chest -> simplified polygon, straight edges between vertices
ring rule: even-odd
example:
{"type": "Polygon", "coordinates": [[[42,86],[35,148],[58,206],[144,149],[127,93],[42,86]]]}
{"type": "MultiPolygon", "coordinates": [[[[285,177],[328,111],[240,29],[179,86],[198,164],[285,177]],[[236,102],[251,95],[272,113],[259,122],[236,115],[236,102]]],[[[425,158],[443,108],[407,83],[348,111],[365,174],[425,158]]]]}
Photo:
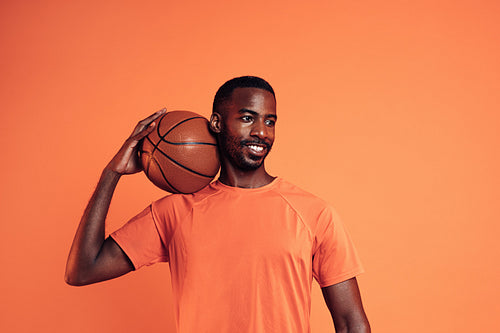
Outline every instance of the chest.
{"type": "Polygon", "coordinates": [[[279,198],[274,198],[263,200],[257,197],[234,198],[198,206],[193,208],[191,212],[179,226],[172,243],[172,250],[187,264],[194,267],[203,266],[214,268],[222,264],[237,267],[243,265],[247,267],[254,267],[281,264],[306,265],[311,259],[312,236],[307,224],[296,211],[279,198]]]}

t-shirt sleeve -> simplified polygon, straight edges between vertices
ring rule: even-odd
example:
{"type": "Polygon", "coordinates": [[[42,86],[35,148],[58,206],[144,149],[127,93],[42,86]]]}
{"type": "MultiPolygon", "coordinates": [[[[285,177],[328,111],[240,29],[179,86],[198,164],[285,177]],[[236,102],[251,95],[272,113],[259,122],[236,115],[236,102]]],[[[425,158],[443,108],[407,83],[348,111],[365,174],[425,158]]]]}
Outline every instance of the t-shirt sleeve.
{"type": "Polygon", "coordinates": [[[319,219],[315,235],[316,246],[313,255],[313,275],[322,288],[347,280],[360,274],[364,271],[360,260],[350,236],[345,227],[332,208],[328,207],[321,212],[319,219]]]}
{"type": "Polygon", "coordinates": [[[161,238],[155,218],[152,210],[152,206],[148,206],[146,209],[131,219],[122,227],[114,232],[110,235],[127,255],[133,264],[135,269],[158,262],[166,262],[169,260],[168,251],[161,238]]]}

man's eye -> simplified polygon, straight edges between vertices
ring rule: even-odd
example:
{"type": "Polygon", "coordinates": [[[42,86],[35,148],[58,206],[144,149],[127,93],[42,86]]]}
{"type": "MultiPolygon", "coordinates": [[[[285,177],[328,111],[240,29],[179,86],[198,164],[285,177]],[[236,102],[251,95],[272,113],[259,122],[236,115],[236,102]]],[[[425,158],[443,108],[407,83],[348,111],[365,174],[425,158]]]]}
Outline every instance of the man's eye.
{"type": "Polygon", "coordinates": [[[273,126],[275,125],[275,121],[271,120],[266,120],[266,122],[265,122],[267,126],[273,126]]]}
{"type": "Polygon", "coordinates": [[[245,122],[249,122],[252,121],[252,117],[250,116],[244,116],[240,118],[245,122]]]}

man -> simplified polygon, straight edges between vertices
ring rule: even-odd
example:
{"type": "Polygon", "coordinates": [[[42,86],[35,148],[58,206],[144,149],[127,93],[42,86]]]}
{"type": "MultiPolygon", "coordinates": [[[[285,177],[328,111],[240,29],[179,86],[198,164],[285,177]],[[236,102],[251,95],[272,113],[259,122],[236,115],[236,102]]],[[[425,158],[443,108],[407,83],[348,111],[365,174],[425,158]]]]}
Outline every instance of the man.
{"type": "Polygon", "coordinates": [[[140,267],[162,261],[170,264],[178,332],[310,332],[311,285],[313,276],[320,284],[337,332],[371,332],[363,307],[355,276],[363,271],[348,234],[332,209],[323,201],[280,178],[271,176],[265,169],[264,160],[273,145],[277,118],[275,93],[265,80],[255,77],[239,77],[226,82],[216,93],[209,127],[217,135],[222,169],[218,180],[196,193],[170,195],[155,202],[106,239],[104,231],[105,219],[114,189],[121,175],[142,171],[137,151],[139,141],[154,129],[155,121],[165,110],[157,112],[139,123],[117,154],[106,167],[79,225],[68,259],[65,281],[72,285],[84,285],[117,277],[140,267]]]}

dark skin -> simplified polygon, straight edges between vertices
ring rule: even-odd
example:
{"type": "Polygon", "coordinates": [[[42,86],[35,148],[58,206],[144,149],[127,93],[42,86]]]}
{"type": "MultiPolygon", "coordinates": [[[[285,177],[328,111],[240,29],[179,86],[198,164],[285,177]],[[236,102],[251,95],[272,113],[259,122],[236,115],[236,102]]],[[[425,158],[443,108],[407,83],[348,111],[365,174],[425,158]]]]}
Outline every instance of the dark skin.
{"type": "Polygon", "coordinates": [[[270,176],[265,169],[264,160],[274,141],[276,116],[276,101],[270,92],[256,88],[237,88],[233,91],[231,101],[224,104],[219,112],[214,112],[211,117],[210,124],[212,131],[219,135],[219,140],[221,165],[220,182],[230,186],[248,188],[256,188],[269,184],[275,177],[270,176]],[[232,145],[226,144],[222,141],[235,141],[232,145]],[[223,132],[226,140],[220,140],[223,132]],[[242,139],[249,143],[241,145],[242,139]]]}
{"type": "Polygon", "coordinates": [[[337,333],[357,332],[362,332],[366,333],[371,332],[371,329],[361,301],[361,297],[356,278],[351,278],[351,279],[326,287],[322,288],[322,291],[325,301],[330,312],[334,323],[335,329],[337,333]]]}
{"type": "MultiPolygon", "coordinates": [[[[80,286],[110,279],[126,274],[135,268],[125,254],[112,238],[105,239],[105,221],[113,193],[122,175],[137,173],[142,170],[137,152],[139,141],[152,131],[155,125],[154,120],[167,111],[161,110],[137,124],[133,132],[103,171],[96,189],[82,217],[69,254],[65,279],[68,284],[80,286]]],[[[233,92],[230,100],[213,113],[210,120],[210,126],[213,132],[217,134],[220,147],[221,171],[219,180],[226,185],[247,188],[256,188],[269,184],[275,178],[266,171],[264,161],[274,141],[276,117],[276,102],[274,96],[268,91],[256,88],[236,88],[233,92]]],[[[364,333],[370,332],[370,327],[363,308],[356,277],[321,289],[331,314],[337,332],[364,333]]]]}
{"type": "MultiPolygon", "coordinates": [[[[255,170],[242,170],[241,166],[227,150],[221,150],[221,170],[220,181],[227,185],[248,188],[260,187],[270,183],[275,177],[270,176],[265,169],[264,160],[269,148],[265,148],[265,143],[272,145],[275,137],[276,109],[276,102],[273,95],[268,91],[256,88],[237,88],[233,92],[231,101],[222,107],[219,112],[214,112],[210,120],[211,129],[216,133],[226,132],[228,137],[233,137],[247,143],[242,145],[237,151],[250,165],[256,166],[261,163],[255,170]],[[260,142],[263,152],[255,151],[246,147],[255,142],[260,142]]],[[[371,332],[369,324],[362,305],[360,293],[356,278],[352,278],[343,282],[322,288],[323,296],[332,316],[337,333],[349,332],[364,333],[371,332]]]]}
{"type": "Polygon", "coordinates": [[[68,284],[78,286],[90,284],[114,278],[125,274],[135,269],[129,259],[112,238],[105,239],[105,221],[113,193],[119,180],[122,175],[133,174],[141,171],[142,167],[138,155],[138,145],[141,139],[151,132],[155,125],[154,120],[166,112],[165,108],[139,122],[130,136],[103,171],[95,191],[85,210],[74,238],[69,254],[66,268],[65,279],[68,284]]]}

